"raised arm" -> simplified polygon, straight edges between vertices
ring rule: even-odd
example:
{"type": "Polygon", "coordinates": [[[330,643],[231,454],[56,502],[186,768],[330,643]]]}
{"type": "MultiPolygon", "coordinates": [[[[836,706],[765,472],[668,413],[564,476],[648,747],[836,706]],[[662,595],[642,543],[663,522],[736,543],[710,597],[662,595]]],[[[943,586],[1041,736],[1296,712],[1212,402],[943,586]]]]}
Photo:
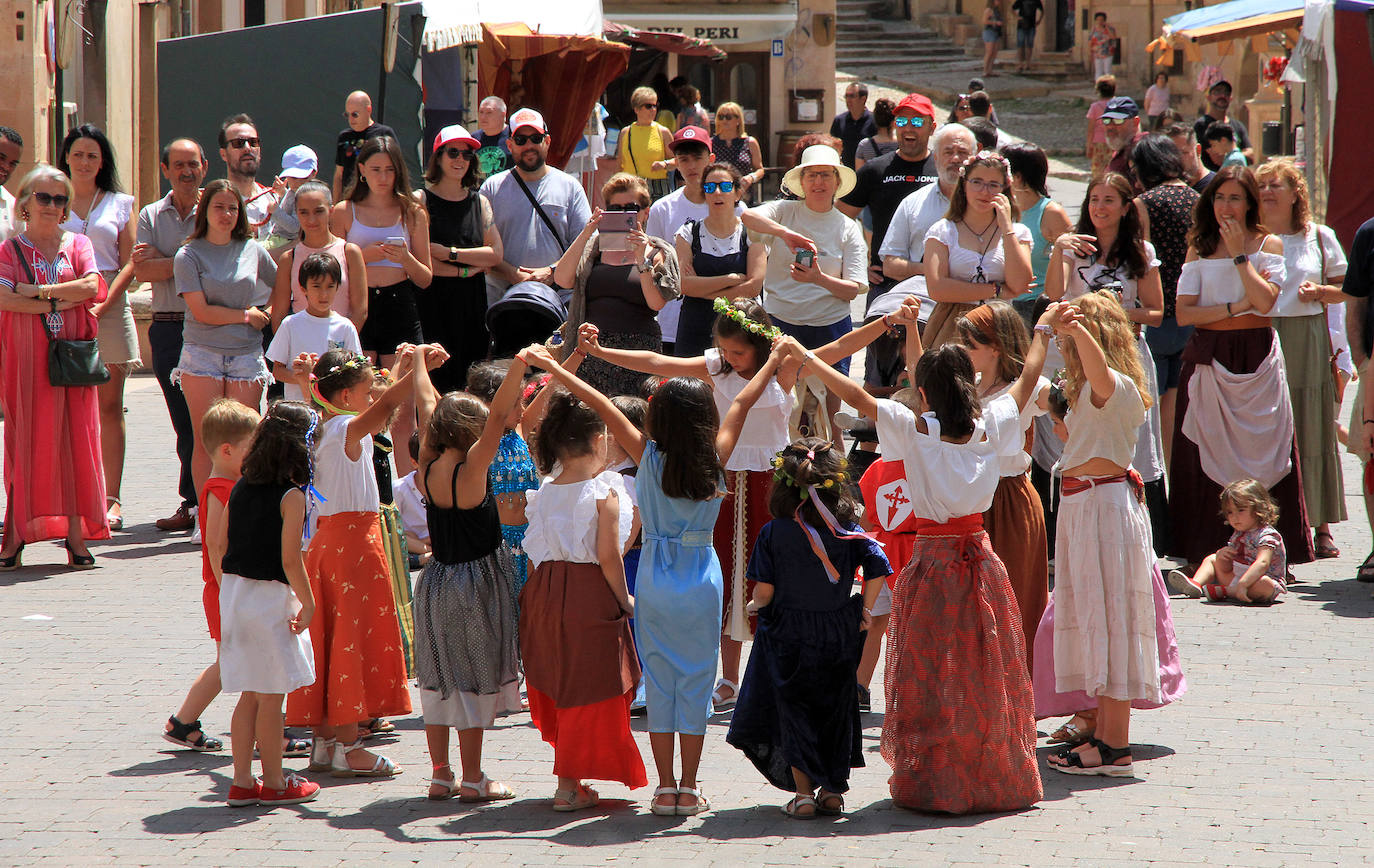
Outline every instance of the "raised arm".
{"type": "Polygon", "coordinates": [[[1068,335],[1073,341],[1085,376],[1091,388],[1091,396],[1094,406],[1103,407],[1115,390],[1116,385],[1104,351],[1089,332],[1083,327],[1075,310],[1062,317],[1055,330],[1068,335]]]}
{"type": "Polygon", "coordinates": [[[522,351],[521,356],[529,362],[549,372],[553,378],[590,407],[601,417],[610,433],[637,465],[641,461],[647,442],[646,435],[632,424],[608,398],[560,365],[543,346],[535,346],[522,351]]]}
{"type": "Polygon", "coordinates": [[[919,310],[919,300],[912,296],[908,296],[898,311],[873,320],[833,341],[814,350],[815,355],[828,364],[832,364],[851,355],[870,344],[888,330],[900,325],[906,326],[911,330],[919,321],[913,318],[912,310],[919,310]]]}
{"type": "Polygon", "coordinates": [[[554,265],[553,270],[553,279],[555,286],[565,290],[572,290],[576,277],[577,270],[587,244],[596,232],[603,212],[598,208],[554,265]]]}
{"type": "Polygon", "coordinates": [[[1023,410],[1030,401],[1034,399],[1046,356],[1050,336],[1056,323],[1060,322],[1066,317],[1072,317],[1073,313],[1072,309],[1059,303],[1051,303],[1042,315],[1033,331],[1031,344],[1026,354],[1021,373],[1011,386],[1008,392],[1016,402],[1019,410],[1023,410]]]}
{"type": "Polygon", "coordinates": [[[722,466],[727,462],[737,443],[747,414],[762,394],[770,379],[775,375],[784,355],[783,350],[775,347],[765,362],[736,397],[721,422],[716,439],[717,452],[722,466]]]}
{"type": "Polygon", "coordinates": [[[678,358],[644,350],[626,350],[607,348],[599,344],[599,330],[594,324],[584,323],[579,330],[577,347],[583,349],[587,354],[627,369],[662,377],[685,376],[708,379],[709,375],[704,357],[678,358]]]}
{"type": "Polygon", "coordinates": [[[512,409],[520,398],[527,365],[520,355],[513,359],[502,383],[489,406],[487,418],[479,439],[468,449],[466,457],[457,472],[456,485],[458,492],[455,506],[466,509],[476,507],[486,497],[488,468],[495,457],[501,439],[505,432],[505,423],[512,409]]]}

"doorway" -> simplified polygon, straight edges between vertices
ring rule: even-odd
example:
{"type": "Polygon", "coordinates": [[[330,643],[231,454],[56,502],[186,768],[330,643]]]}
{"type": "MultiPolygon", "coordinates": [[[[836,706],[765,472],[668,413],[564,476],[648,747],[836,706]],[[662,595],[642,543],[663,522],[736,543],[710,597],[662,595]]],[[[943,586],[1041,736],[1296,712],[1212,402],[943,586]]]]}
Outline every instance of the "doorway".
{"type": "Polygon", "coordinates": [[[723,61],[715,61],[683,57],[679,58],[679,70],[702,93],[702,104],[713,117],[716,106],[723,102],[730,101],[738,103],[744,110],[744,123],[747,133],[759,141],[765,166],[770,162],[769,145],[772,133],[769,123],[768,87],[769,52],[731,52],[723,61]]]}

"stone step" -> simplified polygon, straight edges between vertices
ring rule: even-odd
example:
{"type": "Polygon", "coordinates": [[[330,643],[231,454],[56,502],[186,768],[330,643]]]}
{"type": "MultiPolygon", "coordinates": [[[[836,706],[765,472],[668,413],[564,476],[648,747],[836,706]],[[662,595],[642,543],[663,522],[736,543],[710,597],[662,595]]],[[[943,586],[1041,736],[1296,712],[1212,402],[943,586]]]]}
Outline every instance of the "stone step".
{"type": "Polygon", "coordinates": [[[929,52],[889,52],[877,57],[871,52],[863,52],[857,51],[849,52],[837,50],[836,61],[837,65],[846,66],[880,66],[896,64],[916,64],[963,60],[962,56],[957,54],[945,54],[929,52]]]}

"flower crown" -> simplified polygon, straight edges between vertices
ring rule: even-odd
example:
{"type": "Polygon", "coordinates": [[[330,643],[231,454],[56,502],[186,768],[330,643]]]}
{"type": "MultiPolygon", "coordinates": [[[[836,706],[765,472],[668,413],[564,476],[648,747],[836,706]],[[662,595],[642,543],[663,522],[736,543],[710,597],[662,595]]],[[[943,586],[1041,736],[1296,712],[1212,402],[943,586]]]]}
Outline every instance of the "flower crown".
{"type": "Polygon", "coordinates": [[[976,163],[989,162],[1001,168],[1005,175],[1010,175],[1009,163],[1005,157],[996,151],[990,150],[981,150],[966,159],[960,167],[959,174],[961,178],[966,177],[968,172],[976,163]]]}
{"type": "MultiPolygon", "coordinates": [[[[802,447],[789,445],[775,455],[771,462],[774,469],[774,480],[801,490],[801,500],[805,501],[814,487],[818,486],[825,489],[832,489],[845,482],[845,474],[848,464],[847,460],[841,457],[838,469],[834,474],[819,477],[820,481],[812,483],[801,483],[785,469],[787,455],[799,455],[802,447]]],[[[831,449],[830,445],[826,444],[813,449],[806,449],[804,459],[814,461],[818,452],[823,455],[831,449]]]]}
{"type": "Polygon", "coordinates": [[[716,314],[725,316],[734,322],[742,329],[749,333],[763,338],[771,343],[781,337],[782,333],[778,328],[764,324],[752,319],[729,302],[722,298],[717,298],[713,304],[713,309],[716,314]]]}
{"type": "MultiPolygon", "coordinates": [[[[371,367],[371,363],[364,355],[354,354],[342,362],[332,365],[321,374],[317,375],[317,378],[321,378],[331,376],[344,370],[356,370],[367,367],[371,367]]],[[[383,369],[388,375],[390,372],[383,369]]]]}
{"type": "Polygon", "coordinates": [[[1059,368],[1053,374],[1050,379],[1051,386],[1062,394],[1066,394],[1067,384],[1067,373],[1065,368],[1059,368]]]}

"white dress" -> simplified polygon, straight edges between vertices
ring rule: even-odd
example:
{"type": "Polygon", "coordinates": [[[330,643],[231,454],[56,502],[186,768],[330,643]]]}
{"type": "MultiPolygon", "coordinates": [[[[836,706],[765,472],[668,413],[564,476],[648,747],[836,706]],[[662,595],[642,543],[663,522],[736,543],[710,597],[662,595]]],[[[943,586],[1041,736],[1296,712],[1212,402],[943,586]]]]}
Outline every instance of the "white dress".
{"type": "MultiPolygon", "coordinates": [[[[118,240],[120,232],[128,225],[134,211],[134,198],[128,194],[113,192],[101,192],[84,219],[72,212],[62,226],[65,231],[86,235],[91,242],[97,266],[107,284],[111,283],[122,265],[119,259],[118,240]]],[[[125,365],[131,369],[139,366],[140,355],[136,326],[126,292],[121,304],[109,306],[98,320],[98,345],[101,361],[108,365],[125,365]]]]}

